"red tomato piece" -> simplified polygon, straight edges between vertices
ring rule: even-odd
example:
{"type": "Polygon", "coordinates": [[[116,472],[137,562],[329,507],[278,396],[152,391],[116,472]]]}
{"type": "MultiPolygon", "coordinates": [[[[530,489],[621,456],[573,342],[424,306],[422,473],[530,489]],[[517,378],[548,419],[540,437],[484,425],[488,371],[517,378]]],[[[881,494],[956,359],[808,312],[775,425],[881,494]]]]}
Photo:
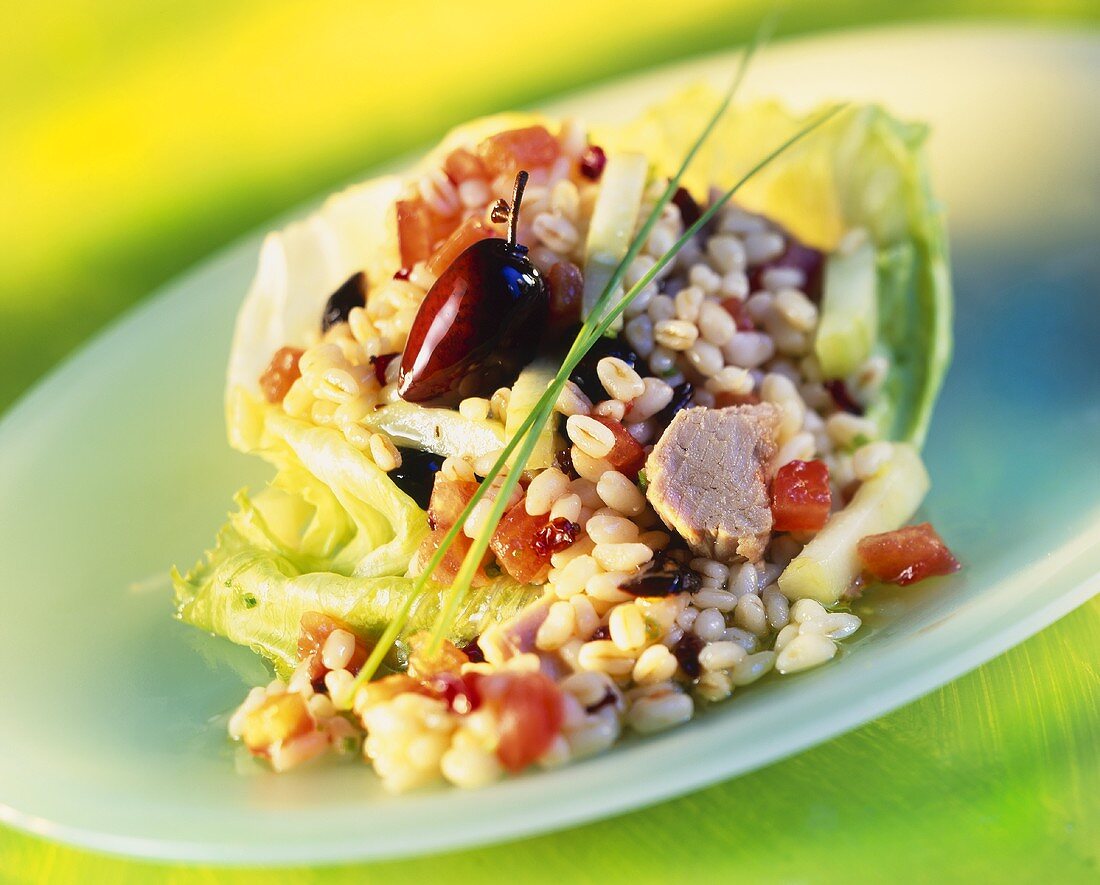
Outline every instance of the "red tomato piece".
{"type": "Polygon", "coordinates": [[[477,709],[481,702],[478,690],[479,674],[473,673],[462,675],[452,672],[439,672],[426,679],[425,687],[437,698],[444,701],[452,711],[460,715],[465,715],[477,709]]]}
{"type": "Polygon", "coordinates": [[[828,469],[823,460],[808,461],[794,460],[780,468],[772,484],[771,499],[774,531],[818,531],[824,526],[831,509],[831,494],[828,469]]]}
{"type": "Polygon", "coordinates": [[[455,524],[471,498],[477,491],[478,483],[473,481],[444,480],[437,474],[428,508],[428,519],[431,527],[447,530],[455,524]]]}
{"type": "Polygon", "coordinates": [[[489,137],[478,145],[477,152],[492,176],[504,175],[512,176],[522,169],[530,171],[536,168],[549,166],[559,157],[561,148],[558,141],[544,126],[533,126],[519,129],[505,131],[489,137]]]}
{"type": "Polygon", "coordinates": [[[645,466],[646,454],[643,448],[626,429],[622,423],[613,419],[594,415],[593,418],[611,430],[615,436],[615,442],[611,452],[604,458],[617,470],[635,481],[639,471],[645,466]]]}
{"type": "Polygon", "coordinates": [[[436,244],[450,235],[455,228],[455,219],[441,219],[434,215],[420,197],[396,201],[396,212],[399,252],[403,269],[411,269],[418,261],[425,261],[431,256],[436,244]]]}
{"type": "Polygon", "coordinates": [[[398,241],[401,261],[404,268],[412,268],[417,262],[425,260],[430,256],[432,247],[431,221],[427,209],[420,199],[414,200],[398,200],[396,206],[398,241]]]}
{"type": "Polygon", "coordinates": [[[427,654],[431,636],[429,631],[421,631],[409,637],[407,641],[409,650],[407,674],[424,682],[441,673],[458,673],[462,665],[468,662],[468,656],[450,640],[444,640],[435,655],[427,654]]]}
{"type": "Polygon", "coordinates": [[[321,659],[321,651],[329,635],[336,629],[343,629],[356,636],[355,649],[347,668],[356,673],[366,660],[370,651],[370,646],[357,636],[356,631],[346,622],[320,612],[305,612],[301,617],[297,651],[299,661],[310,660],[310,676],[313,681],[320,679],[326,671],[321,659]]]}
{"type": "Polygon", "coordinates": [[[579,526],[566,520],[559,520],[549,523],[546,514],[531,516],[526,511],[524,501],[520,500],[507,511],[493,535],[490,546],[502,568],[513,578],[522,583],[541,583],[545,581],[553,553],[563,548],[561,542],[567,546],[572,543],[579,531],[579,526]]]}
{"type": "MultiPolygon", "coordinates": [[[[417,558],[421,567],[425,567],[430,559],[441,545],[449,530],[457,521],[478,486],[476,482],[443,480],[437,474],[428,508],[429,534],[422,543],[417,558]]],[[[451,585],[473,541],[460,531],[448,548],[443,559],[433,574],[433,579],[444,585],[451,585]]],[[[488,582],[484,567],[488,559],[487,553],[474,576],[473,586],[481,586],[488,582]]]]}
{"type": "Polygon", "coordinates": [[[753,331],[756,327],[751,317],[748,312],[745,302],[737,298],[727,298],[721,302],[721,305],[734,320],[738,331],[753,331]]]}
{"type": "Polygon", "coordinates": [[[454,184],[458,185],[467,180],[474,179],[484,179],[489,176],[484,164],[480,158],[465,148],[460,148],[451,152],[445,160],[443,166],[444,171],[454,184]]]}
{"type": "Polygon", "coordinates": [[[452,264],[459,255],[476,242],[488,238],[497,236],[497,231],[480,219],[471,217],[464,220],[434,252],[427,262],[427,269],[432,275],[437,277],[452,264]]]}
{"type": "Polygon", "coordinates": [[[923,523],[889,532],[867,536],[858,542],[857,552],[866,572],[877,580],[904,586],[921,581],[929,577],[946,575],[957,571],[962,567],[930,523],[923,523]]]}
{"type": "MultiPolygon", "coordinates": [[[[518,772],[539,758],[548,751],[561,731],[564,714],[561,691],[552,680],[543,674],[537,673],[498,674],[480,681],[478,685],[492,692],[492,701],[498,715],[500,732],[497,754],[503,765],[511,772],[518,772]]],[[[482,691],[483,700],[488,692],[482,691]]]]}

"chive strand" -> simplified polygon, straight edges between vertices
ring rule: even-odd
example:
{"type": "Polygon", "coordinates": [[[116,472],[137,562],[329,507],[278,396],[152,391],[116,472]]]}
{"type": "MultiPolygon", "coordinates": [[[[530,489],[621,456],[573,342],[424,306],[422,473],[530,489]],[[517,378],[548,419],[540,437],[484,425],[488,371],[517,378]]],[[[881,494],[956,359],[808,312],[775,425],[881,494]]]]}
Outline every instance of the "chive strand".
{"type": "MultiPolygon", "coordinates": [[[[665,207],[674,197],[687,170],[729,108],[747,73],[749,65],[759,48],[767,42],[774,28],[776,16],[773,12],[762,22],[741,55],[735,75],[718,106],[687,152],[677,171],[669,181],[665,189],[631,243],[626,253],[617,266],[603,292],[590,313],[590,318],[598,318],[602,315],[603,309],[623,279],[629,266],[642,250],[665,207]]],[[[585,332],[582,326],[579,336],[585,332]]]]}

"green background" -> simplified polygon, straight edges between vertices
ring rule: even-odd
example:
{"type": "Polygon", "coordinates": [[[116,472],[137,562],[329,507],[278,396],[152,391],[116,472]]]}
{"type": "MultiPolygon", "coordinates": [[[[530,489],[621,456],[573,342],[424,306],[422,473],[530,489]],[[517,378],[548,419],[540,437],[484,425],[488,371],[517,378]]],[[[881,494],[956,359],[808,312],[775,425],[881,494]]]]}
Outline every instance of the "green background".
{"type": "MultiPolygon", "coordinates": [[[[381,161],[421,145],[464,118],[539,99],[599,79],[730,45],[749,32],[768,3],[683,0],[660,9],[629,2],[488,3],[260,2],[56,0],[41,4],[6,2],[0,48],[0,411],[104,323],[218,247],[381,161]],[[532,41],[522,23],[537,22],[538,52],[524,52],[522,65],[506,62],[509,40],[532,41]]],[[[1018,880],[1095,881],[1100,877],[1100,721],[1097,692],[1100,663],[1100,599],[981,669],[870,725],[770,768],[674,801],[593,825],[492,848],[403,862],[281,874],[280,881],[450,880],[471,881],[633,880],[930,881],[988,880],[993,873],[1018,880]]],[[[785,35],[903,20],[996,18],[1095,28],[1100,9],[1095,2],[920,2],[880,4],[839,0],[828,3],[789,2],[781,27],[785,35]]],[[[0,880],[14,882],[271,881],[271,873],[197,870],[108,859],[0,829],[0,880]]]]}

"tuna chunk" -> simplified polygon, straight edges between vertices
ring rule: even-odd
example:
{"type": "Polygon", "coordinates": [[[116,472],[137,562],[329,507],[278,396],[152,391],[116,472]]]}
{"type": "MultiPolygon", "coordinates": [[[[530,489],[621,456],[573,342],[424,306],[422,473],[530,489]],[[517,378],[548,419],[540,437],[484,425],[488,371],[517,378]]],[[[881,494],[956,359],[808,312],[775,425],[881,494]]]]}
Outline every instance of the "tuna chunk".
{"type": "Polygon", "coordinates": [[[695,408],[679,411],[647,459],[648,499],[663,521],[682,536],[696,553],[727,563],[739,556],[754,562],[762,558],[772,527],[767,484],[771,462],[777,451],[776,435],[781,413],[774,405],[765,403],[718,409],[695,408]]]}

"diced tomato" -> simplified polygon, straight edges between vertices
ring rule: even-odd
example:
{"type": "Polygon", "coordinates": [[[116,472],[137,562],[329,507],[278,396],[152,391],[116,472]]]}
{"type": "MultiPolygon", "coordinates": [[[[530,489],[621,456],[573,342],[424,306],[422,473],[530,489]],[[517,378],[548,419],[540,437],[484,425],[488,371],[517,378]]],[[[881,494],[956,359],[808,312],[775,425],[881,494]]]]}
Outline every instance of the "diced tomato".
{"type": "Polygon", "coordinates": [[[293,383],[300,377],[299,360],[303,352],[300,348],[282,347],[275,354],[259,380],[259,384],[264,395],[268,402],[275,403],[282,402],[293,383]]]}
{"type": "Polygon", "coordinates": [[[561,732],[564,713],[561,691],[550,678],[540,672],[527,673],[501,673],[479,679],[478,686],[483,701],[492,705],[498,716],[500,733],[497,751],[498,758],[509,771],[518,772],[545,754],[561,732]]]}
{"type": "Polygon", "coordinates": [[[933,576],[941,576],[958,571],[961,565],[929,522],[889,532],[867,536],[858,542],[857,552],[866,573],[880,581],[905,586],[933,576]]]}
{"type": "Polygon", "coordinates": [[[426,680],[425,687],[435,696],[442,700],[457,714],[464,715],[473,711],[480,705],[481,699],[478,689],[479,675],[475,673],[461,675],[456,672],[441,672],[435,674],[426,680]]]}
{"type": "Polygon", "coordinates": [[[732,406],[749,405],[754,405],[758,404],[762,401],[759,395],[755,393],[739,394],[728,392],[722,392],[715,395],[715,408],[724,408],[732,406]]]}
{"type": "Polygon", "coordinates": [[[474,481],[448,480],[437,474],[430,499],[428,510],[429,525],[433,528],[447,530],[457,522],[469,501],[478,490],[478,483],[474,481]]]}
{"type": "Polygon", "coordinates": [[[402,267],[411,268],[418,262],[425,260],[430,256],[433,243],[431,237],[431,224],[427,209],[420,200],[398,200],[396,206],[398,241],[402,267]]]}
{"type": "Polygon", "coordinates": [[[492,176],[505,175],[511,176],[523,169],[530,171],[536,168],[549,166],[559,157],[561,148],[557,139],[543,126],[532,126],[499,133],[487,138],[478,145],[477,152],[492,176]]]}
{"type": "Polygon", "coordinates": [[[470,246],[483,239],[497,236],[497,232],[489,225],[477,218],[472,217],[464,220],[434,252],[427,262],[427,269],[432,275],[437,277],[453,263],[456,258],[470,246]]]}
{"type": "MultiPolygon", "coordinates": [[[[416,560],[423,568],[441,545],[450,528],[454,525],[478,487],[476,482],[443,480],[437,473],[428,509],[429,534],[422,543],[416,560]]],[[[451,585],[473,541],[460,531],[448,548],[443,559],[433,574],[433,579],[444,585],[451,585]]],[[[474,577],[474,586],[481,586],[489,581],[484,569],[488,556],[487,552],[474,577]]]]}
{"type": "Polygon", "coordinates": [[[338,628],[356,635],[355,649],[347,668],[353,672],[357,672],[369,655],[371,647],[357,635],[355,630],[346,622],[323,613],[310,611],[301,616],[297,649],[299,662],[310,660],[310,676],[313,681],[320,679],[326,671],[321,659],[321,651],[330,634],[338,628]]]}
{"type": "Polygon", "coordinates": [[[772,483],[771,504],[774,531],[818,531],[824,526],[831,509],[831,494],[828,468],[822,460],[808,461],[794,460],[781,467],[772,483]]]}
{"type": "Polygon", "coordinates": [[[745,301],[737,298],[727,298],[722,301],[721,305],[734,320],[738,331],[753,331],[756,327],[751,317],[748,312],[745,301]]]}
{"type": "Polygon", "coordinates": [[[442,219],[435,216],[420,197],[396,201],[396,210],[399,253],[403,268],[412,268],[418,261],[426,261],[431,255],[437,243],[450,235],[455,225],[455,219],[442,219]]]}
{"type": "Polygon", "coordinates": [[[484,179],[488,177],[487,171],[484,164],[480,158],[465,148],[460,148],[451,152],[445,160],[443,166],[445,172],[454,184],[458,185],[469,179],[484,179]]]}
{"type": "MultiPolygon", "coordinates": [[[[444,586],[452,584],[459,571],[473,541],[460,531],[447,549],[442,560],[433,573],[433,580],[444,586]]],[[[437,528],[430,531],[422,543],[417,556],[417,562],[423,569],[447,536],[448,529],[437,528]]],[[[485,586],[489,581],[485,568],[490,558],[487,552],[473,577],[472,585],[476,587],[485,586]]]]}
{"type": "Polygon", "coordinates": [[[451,641],[445,639],[441,644],[439,650],[434,656],[428,656],[427,649],[432,634],[424,630],[409,637],[408,676],[422,680],[426,680],[440,673],[457,673],[462,665],[469,660],[468,656],[451,641]]]}
{"type": "Polygon", "coordinates": [[[579,526],[566,520],[555,520],[556,525],[548,522],[547,515],[530,516],[526,511],[524,501],[522,500],[510,508],[501,520],[489,544],[502,568],[512,577],[521,583],[543,583],[550,566],[550,559],[553,553],[563,548],[557,542],[569,537],[564,546],[571,544],[579,532],[579,526]]]}
{"type": "Polygon", "coordinates": [[[591,416],[597,421],[610,429],[615,436],[615,442],[611,451],[605,458],[615,469],[633,480],[637,477],[638,472],[644,467],[646,456],[644,449],[630,434],[620,421],[601,416],[591,416]]]}
{"type": "Polygon", "coordinates": [[[315,727],[304,697],[295,691],[268,697],[256,708],[247,714],[242,725],[241,740],[256,755],[267,756],[271,747],[277,743],[305,734],[315,727]]]}

